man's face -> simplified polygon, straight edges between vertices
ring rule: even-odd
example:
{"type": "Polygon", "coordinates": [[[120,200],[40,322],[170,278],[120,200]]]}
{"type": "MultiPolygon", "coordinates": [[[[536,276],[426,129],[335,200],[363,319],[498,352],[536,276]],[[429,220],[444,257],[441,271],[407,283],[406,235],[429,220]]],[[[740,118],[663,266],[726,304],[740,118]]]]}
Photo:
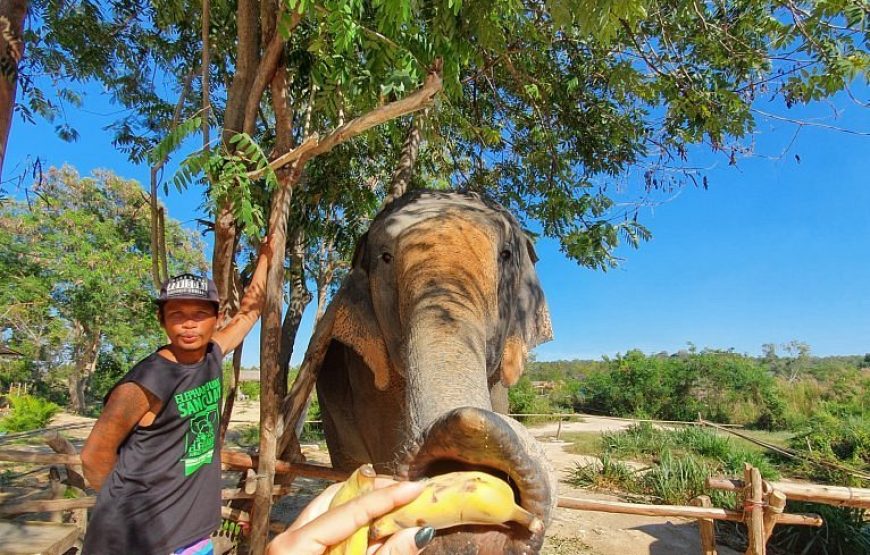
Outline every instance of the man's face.
{"type": "Polygon", "coordinates": [[[169,300],[163,304],[163,319],[162,324],[172,345],[185,351],[204,350],[215,331],[217,323],[217,310],[214,304],[208,301],[192,300],[169,300]]]}

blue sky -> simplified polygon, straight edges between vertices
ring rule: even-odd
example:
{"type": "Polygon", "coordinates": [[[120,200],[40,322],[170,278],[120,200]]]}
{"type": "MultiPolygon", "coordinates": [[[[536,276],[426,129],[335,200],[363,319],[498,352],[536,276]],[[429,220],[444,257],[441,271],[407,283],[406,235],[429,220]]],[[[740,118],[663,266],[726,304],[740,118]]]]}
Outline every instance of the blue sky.
{"type": "MultiPolygon", "coordinates": [[[[635,348],[648,352],[676,351],[692,344],[759,355],[763,343],[807,342],[817,355],[870,353],[870,142],[870,137],[806,126],[795,136],[796,126],[779,120],[759,119],[753,156],[740,159],[735,168],[724,158],[699,149],[690,161],[708,170],[710,189],[684,188],[653,208],[642,209],[640,217],[654,235],[638,249],[620,248],[621,267],[607,272],[585,269],[564,258],[553,240],[538,241],[539,275],[549,302],[556,339],[535,349],[538,360],[583,358],[594,359],[635,348]]],[[[132,165],[111,146],[110,135],[103,130],[117,110],[92,90],[84,104],[87,111],[69,112],[71,122],[81,135],[76,143],[63,143],[45,121],[32,126],[15,117],[4,167],[4,191],[15,196],[17,187],[7,180],[22,172],[28,159],[40,158],[44,167],[69,163],[85,175],[95,168],[107,168],[147,185],[148,167],[132,165]]],[[[842,95],[830,103],[776,113],[821,124],[870,133],[870,112],[842,95]]],[[[171,216],[192,226],[202,198],[194,191],[180,195],[172,191],[166,200],[171,216]]],[[[311,331],[311,309],[303,320],[292,362],[299,363],[311,331]]],[[[247,343],[243,360],[246,366],[258,365],[258,328],[247,343]]],[[[637,193],[629,185],[625,199],[637,193]]]]}

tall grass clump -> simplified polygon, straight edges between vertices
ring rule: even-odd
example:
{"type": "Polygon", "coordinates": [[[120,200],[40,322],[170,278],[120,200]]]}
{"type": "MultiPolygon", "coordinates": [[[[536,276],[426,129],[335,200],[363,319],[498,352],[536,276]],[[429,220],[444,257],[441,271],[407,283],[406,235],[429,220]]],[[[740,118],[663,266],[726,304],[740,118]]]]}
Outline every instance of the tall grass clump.
{"type": "Polygon", "coordinates": [[[778,470],[763,453],[746,449],[731,440],[712,431],[696,427],[674,430],[657,428],[648,423],[640,423],[622,431],[602,434],[601,438],[603,455],[600,463],[578,466],[569,477],[569,482],[575,485],[617,489],[630,494],[643,496],[665,504],[684,504],[701,493],[708,493],[718,506],[730,507],[736,504],[735,493],[718,491],[706,492],[705,478],[715,475],[742,475],[745,462],[758,468],[765,479],[779,478],[778,470]],[[649,463],[649,467],[637,472],[617,460],[627,458],[649,463]]]}
{"type": "Polygon", "coordinates": [[[606,433],[602,433],[601,438],[603,450],[607,453],[620,457],[639,457],[644,458],[657,455],[665,448],[672,445],[673,438],[669,432],[655,427],[650,422],[640,422],[621,431],[606,433]]]}
{"type": "Polygon", "coordinates": [[[55,414],[60,411],[60,407],[54,403],[32,395],[10,396],[11,412],[0,420],[0,430],[9,433],[26,431],[44,428],[55,414]]]}
{"type": "MultiPolygon", "coordinates": [[[[807,421],[806,427],[792,438],[791,447],[806,459],[831,463],[848,468],[866,472],[870,467],[870,419],[859,416],[836,416],[824,411],[816,414],[807,421]]],[[[862,481],[847,471],[841,471],[818,464],[804,463],[796,466],[796,471],[814,480],[860,487],[867,487],[866,481],[862,481]]]]}
{"type": "Polygon", "coordinates": [[[859,509],[842,508],[821,504],[788,501],[789,512],[800,513],[817,513],[824,519],[824,525],[820,528],[801,526],[776,526],[769,544],[787,553],[801,555],[863,555],[870,554],[870,523],[868,523],[868,513],[859,509]]]}

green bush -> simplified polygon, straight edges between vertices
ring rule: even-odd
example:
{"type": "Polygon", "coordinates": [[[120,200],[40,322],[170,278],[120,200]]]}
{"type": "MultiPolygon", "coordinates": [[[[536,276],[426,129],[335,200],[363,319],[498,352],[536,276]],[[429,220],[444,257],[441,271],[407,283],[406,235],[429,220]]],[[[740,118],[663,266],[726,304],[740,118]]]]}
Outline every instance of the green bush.
{"type": "Polygon", "coordinates": [[[59,406],[49,401],[29,395],[23,395],[9,397],[12,409],[9,414],[0,420],[0,431],[4,431],[9,433],[26,431],[44,428],[55,414],[60,410],[59,406]]]}
{"type": "Polygon", "coordinates": [[[260,393],[260,383],[255,381],[242,381],[239,385],[239,392],[245,395],[248,399],[255,400],[259,399],[260,393]]]}
{"type": "MultiPolygon", "coordinates": [[[[547,397],[538,395],[527,376],[522,376],[518,383],[508,390],[509,406],[509,412],[512,414],[549,414],[555,412],[547,397]]],[[[532,417],[524,419],[521,417],[517,419],[522,422],[529,423],[539,421],[532,417]]]]}
{"type": "Polygon", "coordinates": [[[635,350],[610,361],[606,369],[589,373],[580,387],[578,409],[587,411],[624,416],[646,416],[659,419],[693,421],[700,415],[712,421],[759,425],[773,429],[784,426],[784,405],[778,394],[775,381],[757,360],[730,352],[708,351],[671,356],[647,355],[635,350]]]}

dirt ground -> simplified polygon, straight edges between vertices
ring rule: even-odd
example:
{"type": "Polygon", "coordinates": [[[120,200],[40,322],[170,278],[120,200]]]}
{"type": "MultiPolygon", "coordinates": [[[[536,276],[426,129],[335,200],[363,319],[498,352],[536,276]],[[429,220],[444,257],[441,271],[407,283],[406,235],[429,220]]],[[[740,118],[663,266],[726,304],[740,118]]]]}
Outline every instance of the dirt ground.
{"type": "MultiPolygon", "coordinates": [[[[688,519],[600,513],[557,508],[553,521],[548,530],[543,553],[547,555],[673,555],[700,553],[699,535],[696,523],[688,519]]],[[[607,500],[620,500],[614,496],[575,488],[563,481],[564,475],[578,464],[588,463],[592,458],[566,452],[564,448],[567,444],[556,439],[557,423],[529,427],[530,431],[541,443],[559,478],[559,495],[607,500]]],[[[324,487],[325,483],[317,480],[297,480],[293,495],[284,498],[275,508],[275,517],[286,522],[291,521],[302,507],[324,487]]],[[[583,421],[563,422],[561,432],[599,432],[625,429],[632,422],[601,417],[584,417],[583,421]]],[[[82,425],[62,432],[78,445],[86,438],[93,420],[66,414],[59,414],[50,425],[82,425]]],[[[259,404],[250,400],[237,403],[230,427],[231,432],[257,422],[259,418],[259,404]]],[[[328,464],[328,453],[316,446],[305,447],[305,455],[311,462],[328,464]]],[[[736,555],[735,551],[719,545],[719,555],[736,555]]]]}

